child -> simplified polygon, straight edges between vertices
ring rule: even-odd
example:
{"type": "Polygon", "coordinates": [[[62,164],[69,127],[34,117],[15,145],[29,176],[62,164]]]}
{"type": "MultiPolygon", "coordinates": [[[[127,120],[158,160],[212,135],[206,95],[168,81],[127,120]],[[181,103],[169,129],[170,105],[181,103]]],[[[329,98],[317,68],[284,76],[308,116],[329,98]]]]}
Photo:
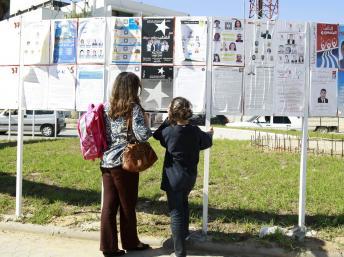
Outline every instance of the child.
{"type": "Polygon", "coordinates": [[[166,148],[161,185],[161,189],[166,191],[171,218],[171,227],[175,253],[177,257],[186,257],[185,240],[189,233],[189,219],[188,196],[195,184],[197,175],[197,165],[199,161],[199,154],[201,150],[211,147],[212,143],[213,128],[207,133],[202,131],[196,126],[189,124],[188,119],[192,117],[191,103],[186,99],[181,97],[177,97],[172,100],[168,112],[168,117],[152,136],[160,141],[161,145],[166,148]]]}

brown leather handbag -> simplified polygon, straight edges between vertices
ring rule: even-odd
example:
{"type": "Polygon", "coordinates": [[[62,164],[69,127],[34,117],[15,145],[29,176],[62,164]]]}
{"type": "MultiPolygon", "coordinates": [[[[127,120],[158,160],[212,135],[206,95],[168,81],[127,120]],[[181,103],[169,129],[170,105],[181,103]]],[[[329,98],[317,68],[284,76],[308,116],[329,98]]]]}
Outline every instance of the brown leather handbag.
{"type": "Polygon", "coordinates": [[[145,170],[152,166],[156,162],[158,158],[155,152],[148,142],[140,142],[136,139],[134,134],[132,130],[132,118],[128,119],[127,133],[127,137],[128,143],[123,153],[122,166],[123,169],[130,172],[140,172],[145,170]]]}

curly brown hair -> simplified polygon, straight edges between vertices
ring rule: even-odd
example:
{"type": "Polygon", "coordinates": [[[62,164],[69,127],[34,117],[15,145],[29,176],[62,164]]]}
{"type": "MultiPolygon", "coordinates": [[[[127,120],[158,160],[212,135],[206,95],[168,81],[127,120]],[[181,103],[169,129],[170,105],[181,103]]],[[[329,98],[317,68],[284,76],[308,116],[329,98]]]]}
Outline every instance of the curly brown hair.
{"type": "Polygon", "coordinates": [[[142,86],[139,77],[133,73],[129,72],[121,72],[117,77],[113,85],[112,91],[110,99],[110,104],[109,117],[114,120],[119,117],[123,117],[126,119],[130,118],[132,110],[134,104],[138,104],[142,108],[140,103],[139,94],[142,90],[142,86]]]}
{"type": "Polygon", "coordinates": [[[173,99],[172,100],[169,107],[169,117],[168,117],[171,124],[175,124],[179,121],[185,121],[192,117],[192,104],[186,99],[182,97],[177,97],[173,99]]]}

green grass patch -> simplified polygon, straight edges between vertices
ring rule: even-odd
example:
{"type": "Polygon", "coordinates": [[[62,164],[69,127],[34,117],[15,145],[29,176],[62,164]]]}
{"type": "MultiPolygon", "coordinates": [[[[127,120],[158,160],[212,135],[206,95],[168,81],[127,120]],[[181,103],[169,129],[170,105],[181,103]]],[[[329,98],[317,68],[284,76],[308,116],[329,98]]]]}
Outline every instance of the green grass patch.
{"type": "MultiPolygon", "coordinates": [[[[209,193],[209,233],[216,240],[238,241],[257,236],[262,226],[273,226],[290,227],[298,223],[299,153],[265,152],[250,146],[249,142],[245,141],[215,140],[211,153],[209,193]]],[[[23,191],[23,199],[24,222],[43,224],[54,223],[72,215],[77,216],[74,226],[91,219],[88,215],[81,219],[79,215],[87,213],[100,214],[101,180],[98,161],[84,161],[81,157],[78,138],[48,141],[29,141],[24,144],[23,191]]],[[[306,226],[317,231],[319,239],[330,239],[344,234],[344,162],[341,158],[326,156],[309,156],[307,178],[307,209],[306,226]]],[[[160,184],[164,150],[156,141],[151,140],[152,146],[156,149],[159,159],[156,165],[140,175],[140,184],[138,210],[138,229],[142,233],[158,236],[165,236],[169,234],[169,218],[165,193],[160,190],[160,184]]],[[[0,142],[0,214],[14,214],[15,206],[16,143],[0,142]]],[[[201,228],[202,216],[203,161],[199,166],[199,174],[197,183],[190,195],[191,227],[201,228]]],[[[275,241],[282,240],[287,246],[290,242],[277,235],[275,241]]],[[[98,220],[99,216],[92,219],[98,220]]]]}

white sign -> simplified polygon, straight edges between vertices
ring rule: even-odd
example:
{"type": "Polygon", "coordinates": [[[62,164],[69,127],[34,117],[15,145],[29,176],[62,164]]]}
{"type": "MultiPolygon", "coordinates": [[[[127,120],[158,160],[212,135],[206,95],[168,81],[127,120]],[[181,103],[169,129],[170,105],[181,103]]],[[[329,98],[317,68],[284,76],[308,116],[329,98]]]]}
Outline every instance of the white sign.
{"type": "Polygon", "coordinates": [[[75,110],[75,93],[76,71],[76,66],[70,65],[56,65],[49,67],[49,79],[48,100],[49,98],[48,105],[48,109],[53,110],[75,110]]]}
{"type": "Polygon", "coordinates": [[[90,63],[91,64],[100,63],[104,63],[105,59],[105,34],[106,22],[105,18],[87,18],[83,19],[79,19],[78,35],[77,52],[77,62],[80,64],[90,63]]]}
{"type": "Polygon", "coordinates": [[[77,73],[77,80],[76,103],[76,109],[79,111],[86,111],[90,103],[96,104],[104,102],[104,65],[87,65],[89,66],[83,65],[84,66],[79,65],[77,73]]]}
{"type": "Polygon", "coordinates": [[[175,44],[175,50],[174,63],[178,65],[205,65],[206,60],[207,38],[207,17],[176,17],[175,44]]]}
{"type": "Polygon", "coordinates": [[[48,66],[28,66],[24,68],[24,97],[25,101],[24,101],[26,109],[31,110],[46,110],[49,99],[48,98],[48,66]]]}
{"type": "Polygon", "coordinates": [[[0,109],[17,109],[18,107],[19,77],[19,67],[17,66],[2,66],[4,67],[0,67],[0,82],[1,80],[0,87],[0,109]]]}
{"type": "Polygon", "coordinates": [[[12,19],[0,21],[0,30],[3,37],[0,41],[0,50],[1,52],[0,65],[19,65],[20,59],[20,41],[21,21],[19,18],[10,18],[12,19]]]}
{"type": "Polygon", "coordinates": [[[212,78],[212,114],[219,114],[238,115],[242,115],[242,104],[243,82],[243,68],[231,67],[213,67],[212,78]]]}
{"type": "Polygon", "coordinates": [[[318,68],[319,69],[314,68],[312,71],[311,92],[310,95],[310,116],[336,116],[337,112],[337,89],[338,69],[327,69],[329,68],[324,69],[318,68]]]}
{"type": "Polygon", "coordinates": [[[205,97],[206,75],[206,68],[203,66],[195,66],[193,67],[175,67],[174,72],[174,85],[173,96],[176,97],[180,96],[185,98],[189,100],[193,106],[193,111],[196,113],[200,113],[204,112],[205,102],[205,97]]]}
{"type": "Polygon", "coordinates": [[[24,64],[29,65],[36,64],[41,65],[45,65],[49,64],[50,50],[49,45],[50,47],[50,20],[42,20],[44,21],[32,22],[27,22],[23,23],[22,32],[22,47],[24,62],[24,64]]]}

